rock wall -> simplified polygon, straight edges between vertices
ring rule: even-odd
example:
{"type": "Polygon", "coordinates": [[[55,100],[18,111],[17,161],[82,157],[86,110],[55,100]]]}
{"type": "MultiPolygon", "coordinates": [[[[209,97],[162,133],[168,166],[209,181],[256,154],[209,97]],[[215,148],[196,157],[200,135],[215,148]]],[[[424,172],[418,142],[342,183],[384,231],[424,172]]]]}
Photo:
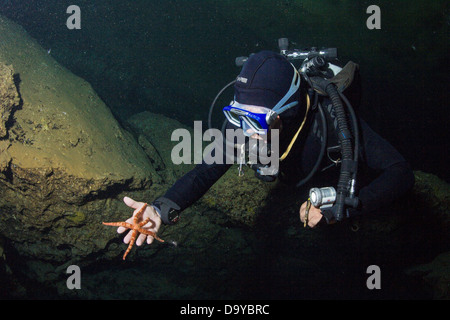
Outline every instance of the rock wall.
{"type": "MultiPolygon", "coordinates": [[[[122,193],[143,190],[157,190],[161,186],[153,184],[157,177],[147,155],[138,144],[132,135],[121,127],[108,109],[86,81],[74,75],[60,65],[19,26],[0,16],[0,113],[2,117],[0,124],[0,236],[3,240],[3,247],[19,251],[22,256],[56,265],[64,265],[102,251],[115,234],[114,230],[105,230],[100,221],[122,219],[129,215],[121,201],[122,193]]],[[[38,278],[46,279],[45,273],[38,278]]]]}
{"type": "Polygon", "coordinates": [[[20,100],[18,92],[14,82],[14,73],[11,67],[12,66],[0,65],[0,113],[1,117],[0,122],[0,138],[6,137],[6,124],[9,120],[13,109],[19,107],[20,100]]]}
{"type": "MultiPolygon", "coordinates": [[[[415,175],[416,182],[414,189],[415,203],[423,208],[422,210],[432,218],[437,219],[437,223],[441,224],[442,236],[442,242],[449,246],[450,242],[450,185],[434,175],[416,170],[415,175]]],[[[424,282],[432,288],[434,299],[450,300],[450,250],[440,254],[427,263],[409,268],[406,272],[410,275],[422,278],[424,282]]]]}

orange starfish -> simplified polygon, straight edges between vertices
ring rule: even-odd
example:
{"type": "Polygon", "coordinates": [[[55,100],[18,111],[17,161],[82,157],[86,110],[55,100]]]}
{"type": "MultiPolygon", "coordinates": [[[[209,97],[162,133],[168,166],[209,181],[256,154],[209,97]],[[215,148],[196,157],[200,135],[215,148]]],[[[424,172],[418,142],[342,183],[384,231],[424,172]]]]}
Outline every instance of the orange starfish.
{"type": "Polygon", "coordinates": [[[150,223],[150,217],[138,223],[138,221],[142,216],[147,206],[146,202],[139,211],[135,215],[133,218],[133,222],[132,224],[125,222],[103,222],[104,225],[120,227],[124,227],[132,230],[131,238],[127,249],[123,257],[123,261],[131,250],[134,244],[139,233],[151,236],[161,242],[165,241],[161,239],[153,232],[143,228],[149,221],[150,223]]]}

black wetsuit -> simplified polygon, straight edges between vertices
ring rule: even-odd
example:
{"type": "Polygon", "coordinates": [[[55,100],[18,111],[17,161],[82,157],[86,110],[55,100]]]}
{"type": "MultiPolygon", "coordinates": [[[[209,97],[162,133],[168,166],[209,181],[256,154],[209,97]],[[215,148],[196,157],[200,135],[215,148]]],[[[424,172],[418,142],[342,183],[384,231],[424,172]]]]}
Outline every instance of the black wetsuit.
{"type": "MultiPolygon", "coordinates": [[[[373,211],[387,205],[410,189],[414,183],[414,176],[410,167],[401,154],[389,143],[370,128],[365,121],[360,119],[360,131],[361,135],[359,168],[358,173],[358,190],[357,194],[361,203],[359,210],[352,210],[353,215],[363,212],[373,211]]],[[[232,166],[225,164],[216,164],[208,165],[204,163],[198,165],[180,179],[168,190],[164,196],[179,205],[182,211],[203,196],[209,189],[232,166]]],[[[313,167],[318,157],[321,145],[320,138],[314,134],[312,127],[302,146],[302,151],[294,154],[288,154],[291,159],[290,164],[296,162],[298,171],[307,174],[313,167]]]]}
{"type": "MultiPolygon", "coordinates": [[[[358,214],[376,210],[387,205],[410,190],[414,183],[414,176],[411,167],[404,158],[392,145],[371,129],[365,121],[359,118],[360,146],[356,192],[360,202],[360,208],[350,210],[350,214],[358,214]]],[[[318,158],[321,146],[320,120],[319,113],[315,112],[310,118],[308,127],[295,143],[293,148],[285,160],[280,163],[281,178],[286,171],[285,177],[295,177],[297,182],[311,172],[318,158]]],[[[208,165],[204,163],[198,165],[182,177],[163,195],[177,204],[183,210],[201,198],[209,189],[232,166],[225,164],[216,164],[208,165]]],[[[328,133],[327,146],[338,145],[337,137],[335,132],[337,124],[333,115],[331,103],[328,98],[323,97],[319,100],[326,111],[328,126],[328,133]]],[[[355,79],[345,91],[346,95],[354,107],[359,105],[361,90],[361,81],[359,73],[355,73],[355,79]]],[[[332,174],[331,170],[327,170],[321,175],[330,176],[329,186],[335,186],[337,179],[336,174],[332,174]]],[[[321,168],[328,165],[332,162],[325,156],[321,168]]],[[[339,173],[339,169],[335,167],[334,171],[339,173]]],[[[282,152],[282,143],[280,143],[280,152],[282,152]]]]}

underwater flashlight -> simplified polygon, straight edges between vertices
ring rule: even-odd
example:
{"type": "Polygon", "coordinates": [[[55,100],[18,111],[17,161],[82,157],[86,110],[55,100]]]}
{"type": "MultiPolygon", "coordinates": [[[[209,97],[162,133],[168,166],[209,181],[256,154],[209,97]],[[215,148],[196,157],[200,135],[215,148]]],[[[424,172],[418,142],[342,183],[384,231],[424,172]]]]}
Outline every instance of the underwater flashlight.
{"type": "Polygon", "coordinates": [[[335,188],[331,187],[324,187],[322,188],[314,188],[310,189],[309,195],[312,206],[313,205],[317,208],[327,208],[332,206],[336,199],[336,192],[335,188]]]}

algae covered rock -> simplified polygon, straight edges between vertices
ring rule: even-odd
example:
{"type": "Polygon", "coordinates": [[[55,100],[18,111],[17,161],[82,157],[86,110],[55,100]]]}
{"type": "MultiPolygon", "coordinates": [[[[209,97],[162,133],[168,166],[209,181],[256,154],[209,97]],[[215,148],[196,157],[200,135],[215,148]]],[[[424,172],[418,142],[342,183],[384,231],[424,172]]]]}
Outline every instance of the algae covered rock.
{"type": "Polygon", "coordinates": [[[406,271],[410,275],[421,276],[426,283],[432,288],[433,292],[433,299],[441,299],[450,300],[450,252],[445,252],[436,257],[434,260],[429,263],[414,267],[406,271]]]}
{"type": "MultiPolygon", "coordinates": [[[[142,149],[130,134],[120,126],[108,108],[96,94],[90,85],[61,66],[19,26],[0,15],[0,96],[5,117],[18,103],[19,93],[21,100],[20,108],[15,109],[7,127],[0,125],[0,188],[0,234],[20,255],[28,257],[27,265],[31,269],[38,270],[33,261],[46,261],[51,264],[63,265],[104,250],[110,240],[116,237],[116,232],[101,225],[102,221],[122,220],[132,213],[124,211],[127,207],[120,201],[123,194],[145,189],[159,188],[153,182],[155,172],[142,149]]],[[[51,272],[36,272],[43,281],[51,277],[51,272]]]]}
{"type": "Polygon", "coordinates": [[[254,171],[245,167],[243,176],[238,176],[237,165],[229,169],[229,170],[205,195],[201,201],[212,208],[223,212],[234,221],[249,226],[253,226],[257,220],[259,215],[263,210],[268,201],[272,189],[276,187],[276,183],[265,183],[258,179],[254,175],[254,171]]]}
{"type": "Polygon", "coordinates": [[[0,122],[0,139],[6,135],[6,123],[10,118],[11,113],[13,109],[19,105],[20,99],[16,86],[14,82],[14,72],[11,66],[8,66],[0,63],[0,122]]]}
{"type": "Polygon", "coordinates": [[[438,214],[442,218],[442,222],[450,226],[450,184],[432,174],[419,171],[414,171],[415,179],[414,192],[421,201],[431,210],[438,214]]]}
{"type": "Polygon", "coordinates": [[[193,158],[195,152],[191,149],[191,161],[177,165],[172,162],[172,149],[179,142],[171,141],[172,133],[178,129],[186,130],[193,137],[193,129],[185,125],[174,119],[169,118],[163,115],[146,111],[134,115],[126,120],[138,135],[138,142],[145,152],[149,161],[153,166],[159,175],[169,184],[173,183],[184,174],[194,167],[193,158]]]}
{"type": "MultiPolygon", "coordinates": [[[[438,176],[420,171],[415,171],[415,184],[413,192],[415,197],[414,201],[419,206],[421,206],[423,211],[431,217],[436,217],[437,221],[440,225],[442,229],[442,239],[444,248],[449,249],[450,239],[450,184],[442,180],[438,176]]],[[[406,272],[410,275],[420,276],[431,288],[435,299],[450,299],[450,250],[440,254],[431,261],[427,263],[409,268],[406,272]]]]}

